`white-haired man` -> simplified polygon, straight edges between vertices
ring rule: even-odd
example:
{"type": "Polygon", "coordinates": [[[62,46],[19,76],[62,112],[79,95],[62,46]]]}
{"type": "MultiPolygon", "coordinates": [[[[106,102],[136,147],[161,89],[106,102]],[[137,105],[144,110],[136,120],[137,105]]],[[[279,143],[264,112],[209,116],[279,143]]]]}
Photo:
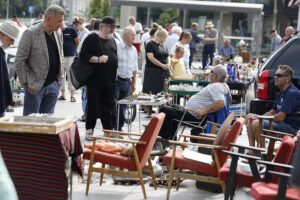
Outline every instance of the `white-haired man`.
{"type": "Polygon", "coordinates": [[[171,34],[169,35],[168,36],[166,40],[165,44],[169,53],[170,53],[170,51],[175,43],[178,42],[180,34],[181,34],[182,30],[182,28],[178,26],[173,26],[171,30],[171,34]]]}
{"type": "MultiPolygon", "coordinates": [[[[116,100],[120,100],[125,98],[129,96],[131,92],[134,92],[136,88],[136,73],[138,69],[138,58],[137,51],[133,44],[136,34],[134,27],[126,27],[123,32],[123,37],[121,41],[117,44],[118,66],[117,72],[116,95],[116,100]]],[[[125,109],[125,105],[120,105],[119,120],[118,125],[118,129],[121,130],[124,124],[125,117],[124,114],[125,109]]]]}

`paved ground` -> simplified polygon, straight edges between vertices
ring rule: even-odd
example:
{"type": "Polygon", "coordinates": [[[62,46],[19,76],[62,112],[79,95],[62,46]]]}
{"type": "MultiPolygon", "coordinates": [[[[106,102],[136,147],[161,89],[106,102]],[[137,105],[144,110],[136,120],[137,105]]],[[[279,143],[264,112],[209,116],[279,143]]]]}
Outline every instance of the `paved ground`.
{"type": "MultiPolygon", "coordinates": [[[[85,161],[85,173],[84,180],[83,180],[75,174],[73,181],[73,200],[91,199],[108,199],[115,200],[119,199],[128,200],[143,199],[143,195],[139,185],[117,185],[113,183],[111,176],[104,177],[105,183],[99,188],[99,177],[97,174],[93,175],[92,183],[90,189],[89,195],[85,197],[85,182],[88,163],[85,161]]],[[[181,183],[179,191],[172,190],[171,195],[171,199],[208,199],[213,199],[220,200],[224,198],[222,194],[216,194],[197,189],[195,186],[195,181],[190,180],[186,180],[181,183]]],[[[67,96],[67,101],[58,101],[55,111],[55,115],[65,117],[78,118],[82,115],[80,93],[79,90],[75,95],[77,102],[73,103],[69,102],[71,96],[67,96]]],[[[165,199],[166,195],[166,187],[161,186],[156,190],[149,186],[149,181],[146,182],[146,191],[149,199],[165,199]]],[[[239,189],[237,194],[236,199],[252,199],[247,191],[243,189],[239,189]]],[[[80,137],[83,144],[84,142],[85,126],[83,122],[78,122],[78,126],[80,131],[80,137]]],[[[16,107],[14,113],[7,113],[6,116],[17,115],[21,115],[23,110],[21,106],[20,107],[16,107]]],[[[147,124],[150,119],[143,113],[141,113],[141,124],[147,124]]],[[[239,138],[237,142],[247,144],[246,136],[244,132],[239,138]]],[[[138,122],[137,118],[134,122],[132,127],[133,131],[138,131],[138,122]]],[[[101,125],[100,120],[97,121],[96,133],[101,130],[101,125]]],[[[126,130],[127,126],[123,129],[126,130]]]]}

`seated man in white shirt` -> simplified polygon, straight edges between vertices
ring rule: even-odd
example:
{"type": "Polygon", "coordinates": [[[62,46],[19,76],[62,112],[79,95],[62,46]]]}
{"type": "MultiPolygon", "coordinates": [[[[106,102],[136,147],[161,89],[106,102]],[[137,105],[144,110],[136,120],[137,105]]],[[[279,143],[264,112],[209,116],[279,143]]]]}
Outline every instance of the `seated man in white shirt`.
{"type": "Polygon", "coordinates": [[[180,105],[165,106],[161,107],[160,112],[164,112],[166,115],[163,125],[159,134],[162,138],[167,139],[172,139],[175,135],[178,124],[174,119],[180,120],[182,117],[185,110],[188,110],[183,120],[186,121],[192,121],[199,122],[206,115],[220,110],[226,105],[225,102],[226,95],[230,95],[230,90],[228,86],[225,81],[226,77],[226,71],[225,67],[221,65],[217,65],[211,69],[210,80],[211,83],[204,88],[199,92],[193,95],[188,101],[185,107],[179,106],[180,105]]]}

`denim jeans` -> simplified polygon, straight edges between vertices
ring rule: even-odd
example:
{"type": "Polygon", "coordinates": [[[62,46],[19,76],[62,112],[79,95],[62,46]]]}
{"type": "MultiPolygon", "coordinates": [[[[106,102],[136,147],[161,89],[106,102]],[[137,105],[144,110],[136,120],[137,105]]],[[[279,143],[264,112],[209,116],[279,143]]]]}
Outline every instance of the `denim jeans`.
{"type": "Polygon", "coordinates": [[[56,104],[59,93],[60,87],[59,82],[55,81],[50,84],[44,87],[35,95],[33,95],[25,91],[23,116],[24,115],[25,116],[29,115],[33,113],[43,113],[52,114],[54,113],[54,109],[56,104]]]}
{"type": "MultiPolygon", "coordinates": [[[[295,135],[296,135],[296,134],[298,130],[295,129],[288,124],[284,122],[279,122],[281,123],[276,122],[272,122],[272,126],[274,131],[278,131],[288,133],[295,135]]],[[[265,129],[269,129],[269,120],[263,120],[263,128],[265,129]]]]}
{"type": "MultiPolygon", "coordinates": [[[[130,79],[127,80],[118,78],[116,86],[116,92],[115,97],[116,95],[116,100],[120,100],[125,98],[129,96],[131,91],[131,83],[130,79]]],[[[125,121],[125,113],[126,105],[119,105],[119,123],[118,129],[121,131],[125,121]]],[[[115,121],[114,128],[117,129],[117,119],[115,121]]]]}

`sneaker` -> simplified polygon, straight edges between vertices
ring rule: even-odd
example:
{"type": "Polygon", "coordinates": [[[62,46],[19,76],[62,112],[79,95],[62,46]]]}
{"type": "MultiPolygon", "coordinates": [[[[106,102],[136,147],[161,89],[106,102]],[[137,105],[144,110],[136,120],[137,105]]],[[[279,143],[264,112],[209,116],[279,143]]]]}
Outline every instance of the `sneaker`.
{"type": "Polygon", "coordinates": [[[60,100],[66,100],[64,96],[61,96],[57,99],[60,100]]]}
{"type": "Polygon", "coordinates": [[[84,113],[79,120],[82,122],[85,122],[86,120],[86,115],[84,113]]]}
{"type": "Polygon", "coordinates": [[[85,140],[87,140],[92,141],[93,139],[93,129],[88,129],[87,131],[86,129],[85,140]]]}

